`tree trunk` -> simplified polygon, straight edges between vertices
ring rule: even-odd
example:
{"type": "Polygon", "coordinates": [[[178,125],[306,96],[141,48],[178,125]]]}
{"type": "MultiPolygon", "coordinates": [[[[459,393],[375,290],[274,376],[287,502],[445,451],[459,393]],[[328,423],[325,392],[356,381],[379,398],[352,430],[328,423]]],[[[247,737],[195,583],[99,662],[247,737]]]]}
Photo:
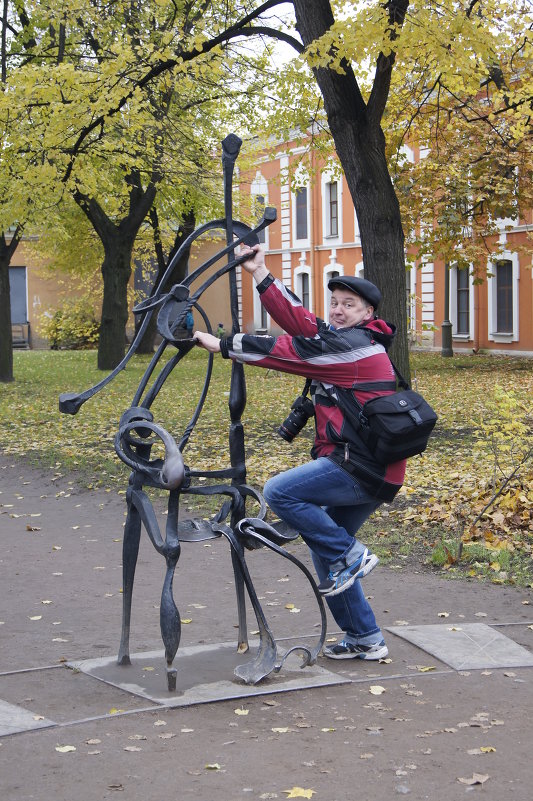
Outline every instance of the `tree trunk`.
{"type": "Polygon", "coordinates": [[[103,280],[103,296],[97,365],[100,370],[112,370],[117,366],[124,356],[126,342],[125,331],[128,318],[128,299],[127,295],[128,285],[131,274],[131,257],[135,234],[131,238],[125,239],[114,237],[112,241],[107,240],[104,244],[105,254],[101,269],[103,280]]]}
{"type": "MultiPolygon", "coordinates": [[[[397,326],[397,335],[390,354],[406,379],[410,378],[407,332],[407,306],[404,238],[399,205],[388,170],[385,153],[385,138],[379,124],[388,93],[388,75],[392,66],[393,58],[382,71],[376,70],[376,80],[368,105],[364,102],[351,66],[343,62],[344,75],[327,68],[315,69],[314,74],[323,97],[329,126],[354,204],[359,222],[365,277],[377,285],[383,293],[383,301],[379,310],[380,316],[397,326]]],[[[334,22],[329,0],[294,0],[297,28],[305,46],[324,34],[334,22]]]]}
{"type": "MultiPolygon", "coordinates": [[[[187,212],[179,226],[172,248],[168,256],[169,261],[165,262],[161,241],[157,211],[153,206],[150,212],[150,221],[154,230],[154,244],[158,266],[158,271],[152,292],[158,287],[169,263],[184,241],[194,230],[196,222],[194,211],[187,212]]],[[[157,333],[157,313],[154,313],[146,331],[137,349],[138,354],[153,354],[155,338],[157,333]]],[[[188,265],[190,254],[190,247],[175,266],[162,291],[168,291],[174,284],[181,283],[188,272],[188,265]]],[[[137,332],[142,318],[137,318],[135,327],[137,332]]]]}
{"type": "Polygon", "coordinates": [[[16,230],[8,245],[4,233],[0,233],[0,382],[7,383],[14,380],[13,367],[13,357],[10,290],[9,269],[11,260],[20,241],[22,230],[16,230]]]}
{"type": "Polygon", "coordinates": [[[126,341],[126,326],[128,318],[128,301],[127,294],[128,282],[131,275],[131,260],[134,243],[140,227],[155,200],[157,183],[160,177],[154,175],[146,190],[142,186],[140,173],[134,169],[125,179],[130,188],[129,210],[126,216],[117,224],[111,220],[95,198],[88,197],[76,190],[73,197],[93,226],[101,241],[104,249],[104,260],[101,268],[103,279],[103,297],[97,365],[101,370],[113,370],[120,362],[124,356],[126,341]]]}

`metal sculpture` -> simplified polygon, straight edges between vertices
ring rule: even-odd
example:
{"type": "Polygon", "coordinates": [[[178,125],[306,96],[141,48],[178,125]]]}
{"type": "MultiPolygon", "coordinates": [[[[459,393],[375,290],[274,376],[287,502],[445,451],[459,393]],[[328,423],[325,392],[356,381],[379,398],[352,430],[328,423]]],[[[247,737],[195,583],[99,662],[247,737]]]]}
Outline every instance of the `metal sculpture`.
{"type": "Polygon", "coordinates": [[[179,646],[181,630],[180,615],[173,598],[172,585],[182,543],[225,537],[230,544],[238,611],[238,652],[248,652],[245,587],[258,623],[259,645],[255,658],[235,669],[235,675],[248,684],[255,684],[274,671],[279,671],[290,652],[300,651],[303,656],[302,667],[315,663],[326,634],[326,618],[323,603],[311,574],[305,566],[283,547],[297,536],[285,536],[265,521],[266,506],[261,494],[246,483],[244,432],[241,418],[247,400],[243,365],[233,362],[229,398],[229,445],[230,467],[208,471],[196,470],[185,464],[183,454],[208,394],[214,356],[208,353],[204,386],[192,417],[178,441],[154,420],[150,408],[169,375],[194,346],[194,340],[176,338],[189,309],[195,307],[210,334],[213,326],[198,301],[206,289],[225,275],[229,274],[232,332],[239,332],[239,310],[235,269],[246,257],[235,257],[235,248],[242,242],[252,245],[258,242],[258,233],[276,219],[276,210],[268,207],[254,229],[232,218],[232,183],[234,167],[242,141],[232,133],[222,143],[225,218],[211,221],[195,230],[185,241],[169,263],[162,281],[152,295],[133,309],[143,319],[138,332],[123,360],[106,378],[83,393],[63,393],[59,400],[60,411],[75,415],[82,405],[115,378],[134,354],[153,314],[158,309],[157,325],[162,341],[145,372],[129,408],[123,413],[115,439],[115,451],[132,470],[126,495],[127,511],[123,542],[123,618],[118,664],[130,665],[129,641],[132,594],[141,533],[143,525],[156,551],[167,561],[160,607],[160,625],[166,660],[168,690],[175,691],[177,671],[173,664],[179,646]],[[271,632],[254,588],[245,559],[245,551],[264,546],[288,560],[302,571],[311,585],[321,616],[321,631],[315,646],[297,645],[281,655],[271,632]],[[177,261],[200,235],[214,229],[225,229],[227,245],[166,293],[162,290],[177,261]],[[178,520],[181,494],[221,496],[223,503],[211,520],[178,520]],[[163,536],[150,499],[143,486],[168,490],[166,526],[163,536]],[[210,267],[225,256],[226,264],[218,269],[193,292],[192,285],[210,267]],[[148,390],[148,383],[162,356],[169,346],[177,350],[163,367],[148,390]],[[248,496],[259,504],[258,517],[246,517],[245,503],[248,496]],[[159,438],[165,449],[165,458],[151,458],[152,447],[159,438]],[[195,479],[214,478],[224,483],[207,485],[195,484],[195,479]]]}

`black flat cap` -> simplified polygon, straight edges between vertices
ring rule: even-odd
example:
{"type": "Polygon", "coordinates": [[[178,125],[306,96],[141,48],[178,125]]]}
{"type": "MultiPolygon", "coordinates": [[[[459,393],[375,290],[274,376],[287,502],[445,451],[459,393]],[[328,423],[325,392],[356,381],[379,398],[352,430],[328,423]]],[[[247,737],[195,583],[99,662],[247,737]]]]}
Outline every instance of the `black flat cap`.
{"type": "Polygon", "coordinates": [[[372,283],[366,279],[350,276],[341,275],[331,278],[328,282],[328,288],[331,290],[338,286],[353,292],[359,295],[365,300],[376,310],[382,298],[380,290],[372,283]]]}

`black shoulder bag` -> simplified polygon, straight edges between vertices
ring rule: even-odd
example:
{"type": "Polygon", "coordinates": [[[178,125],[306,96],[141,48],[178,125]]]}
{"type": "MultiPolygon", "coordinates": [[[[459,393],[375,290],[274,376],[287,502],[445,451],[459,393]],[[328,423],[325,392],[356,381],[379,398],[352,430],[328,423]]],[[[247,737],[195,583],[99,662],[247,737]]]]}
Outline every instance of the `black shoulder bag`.
{"type": "Polygon", "coordinates": [[[430,435],[437,421],[436,413],[420,394],[412,390],[394,364],[391,362],[398,379],[399,386],[404,390],[371,399],[361,406],[350,389],[335,386],[333,390],[325,388],[329,396],[342,410],[376,460],[382,464],[389,464],[421,453],[426,449],[430,435]]]}

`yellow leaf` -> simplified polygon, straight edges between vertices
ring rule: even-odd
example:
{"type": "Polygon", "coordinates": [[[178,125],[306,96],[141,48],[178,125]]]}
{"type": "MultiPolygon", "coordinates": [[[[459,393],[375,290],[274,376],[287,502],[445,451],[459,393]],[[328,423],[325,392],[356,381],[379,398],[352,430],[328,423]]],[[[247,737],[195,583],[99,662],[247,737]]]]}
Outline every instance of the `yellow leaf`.
{"type": "Polygon", "coordinates": [[[289,732],[289,728],[287,727],[279,727],[275,728],[272,728],[272,731],[276,733],[285,733],[289,732]]]}
{"type": "Polygon", "coordinates": [[[491,746],[481,746],[480,749],[481,752],[485,753],[496,752],[496,748],[491,746]]]}
{"type": "Polygon", "coordinates": [[[192,622],[192,619],[188,618],[186,619],[181,619],[181,623],[184,624],[188,624],[192,622]]]}
{"type": "Polygon", "coordinates": [[[287,798],[304,798],[311,799],[313,794],[316,792],[311,789],[306,789],[299,787],[294,787],[289,790],[283,791],[287,794],[287,798]]]}
{"type": "Polygon", "coordinates": [[[374,695],[380,695],[385,692],[387,692],[385,688],[379,685],[371,685],[369,689],[369,692],[374,695]]]}
{"type": "Polygon", "coordinates": [[[30,616],[29,619],[33,621],[41,620],[42,618],[42,616],[40,615],[36,615],[34,616],[30,616]]]}
{"type": "Polygon", "coordinates": [[[329,727],[324,727],[326,728],[321,728],[321,731],[324,732],[334,732],[335,730],[335,728],[329,727]]]}
{"type": "Polygon", "coordinates": [[[292,603],[287,603],[285,606],[285,608],[290,610],[295,608],[295,605],[292,603]]]}
{"type": "Polygon", "coordinates": [[[234,713],[237,715],[244,716],[249,714],[249,710],[247,709],[242,708],[238,708],[234,710],[234,713]]]}
{"type": "Polygon", "coordinates": [[[76,747],[70,745],[67,745],[63,746],[56,746],[55,750],[61,753],[67,753],[76,751],[76,747]]]}
{"type": "Polygon", "coordinates": [[[420,672],[428,672],[432,671],[436,669],[435,666],[417,666],[417,670],[420,672]]]}
{"type": "Polygon", "coordinates": [[[205,765],[205,769],[208,770],[219,770],[221,769],[221,765],[218,763],[209,763],[205,765]]]}

